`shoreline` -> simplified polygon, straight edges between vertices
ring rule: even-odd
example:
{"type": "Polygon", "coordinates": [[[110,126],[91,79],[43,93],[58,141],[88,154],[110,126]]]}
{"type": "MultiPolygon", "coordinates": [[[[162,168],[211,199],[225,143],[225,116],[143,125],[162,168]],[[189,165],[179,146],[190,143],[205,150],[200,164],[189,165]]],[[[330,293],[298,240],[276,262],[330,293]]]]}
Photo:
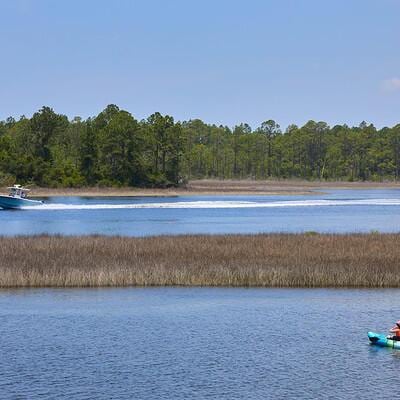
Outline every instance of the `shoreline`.
{"type": "Polygon", "coordinates": [[[400,288],[400,234],[318,234],[310,232],[301,234],[215,235],[158,236],[142,238],[95,236],[52,236],[0,237],[0,288],[31,288],[142,287],[177,286],[188,287],[250,287],[301,288],[400,288]]]}
{"type": "MultiPolygon", "coordinates": [[[[185,187],[179,188],[138,188],[130,187],[116,188],[108,187],[104,188],[98,187],[70,188],[49,188],[33,187],[31,197],[70,196],[95,197],[115,197],[119,196],[134,197],[158,197],[224,195],[258,195],[263,196],[286,195],[306,195],[319,194],[323,193],[324,189],[349,189],[353,190],[374,189],[400,189],[400,182],[343,182],[339,181],[335,182],[324,182],[297,180],[269,180],[265,181],[247,180],[213,180],[194,180],[188,183],[185,187]]],[[[7,189],[3,188],[2,193],[7,189]]]]}

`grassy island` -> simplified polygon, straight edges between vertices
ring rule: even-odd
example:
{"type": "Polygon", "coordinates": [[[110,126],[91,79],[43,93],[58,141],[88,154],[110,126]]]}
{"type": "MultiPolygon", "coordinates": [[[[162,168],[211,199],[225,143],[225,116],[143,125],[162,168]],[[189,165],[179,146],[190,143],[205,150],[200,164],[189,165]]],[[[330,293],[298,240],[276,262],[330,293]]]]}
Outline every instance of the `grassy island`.
{"type": "Polygon", "coordinates": [[[287,287],[367,287],[371,288],[400,287],[400,234],[373,234],[325,235],[308,233],[297,234],[224,235],[218,236],[196,235],[137,238],[94,236],[76,237],[48,236],[0,238],[0,288],[32,287],[92,287],[115,286],[200,286],[287,287]]]}

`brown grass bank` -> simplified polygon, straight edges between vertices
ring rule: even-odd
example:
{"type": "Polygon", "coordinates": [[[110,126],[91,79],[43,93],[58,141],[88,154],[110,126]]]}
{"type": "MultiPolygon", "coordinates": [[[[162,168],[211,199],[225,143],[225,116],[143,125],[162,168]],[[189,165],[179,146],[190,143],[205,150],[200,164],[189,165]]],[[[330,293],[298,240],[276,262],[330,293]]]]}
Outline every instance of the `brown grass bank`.
{"type": "MultiPolygon", "coordinates": [[[[183,187],[159,189],[126,187],[120,188],[91,187],[75,188],[48,188],[32,187],[32,191],[31,195],[35,197],[58,196],[130,196],[136,197],[151,196],[179,196],[202,195],[253,195],[298,195],[315,194],[315,192],[322,192],[326,189],[362,189],[385,188],[400,188],[400,182],[342,182],[308,181],[296,179],[270,180],[253,180],[249,179],[237,180],[221,180],[205,179],[203,180],[193,180],[183,187]]],[[[0,188],[0,193],[5,193],[7,188],[0,188]]]]}
{"type": "Polygon", "coordinates": [[[400,287],[400,234],[336,235],[272,234],[265,235],[191,236],[135,238],[93,236],[89,237],[63,237],[51,236],[0,238],[0,287],[89,287],[112,286],[160,286],[165,285],[291,287],[400,287]]]}

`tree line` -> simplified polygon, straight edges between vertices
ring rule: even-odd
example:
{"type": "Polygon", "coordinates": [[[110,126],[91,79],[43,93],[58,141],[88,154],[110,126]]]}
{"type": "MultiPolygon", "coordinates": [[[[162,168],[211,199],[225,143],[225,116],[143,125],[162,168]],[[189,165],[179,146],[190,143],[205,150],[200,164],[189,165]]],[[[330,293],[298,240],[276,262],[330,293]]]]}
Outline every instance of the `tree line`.
{"type": "Polygon", "coordinates": [[[346,180],[351,181],[374,180],[397,180],[400,175],[400,125],[378,129],[374,125],[363,122],[357,127],[342,125],[329,126],[324,122],[309,121],[302,128],[292,124],[283,132],[275,121],[267,120],[254,130],[245,122],[232,128],[205,123],[198,119],[181,122],[175,121],[173,117],[156,112],[146,119],[138,121],[128,112],[110,104],[96,116],[85,120],[79,117],[69,120],[66,115],[58,114],[48,107],[43,107],[30,118],[23,116],[16,120],[10,117],[0,123],[0,184],[29,183],[52,187],[109,186],[141,186],[164,187],[183,184],[190,179],[212,178],[223,179],[238,179],[299,178],[313,180],[346,180]]]}

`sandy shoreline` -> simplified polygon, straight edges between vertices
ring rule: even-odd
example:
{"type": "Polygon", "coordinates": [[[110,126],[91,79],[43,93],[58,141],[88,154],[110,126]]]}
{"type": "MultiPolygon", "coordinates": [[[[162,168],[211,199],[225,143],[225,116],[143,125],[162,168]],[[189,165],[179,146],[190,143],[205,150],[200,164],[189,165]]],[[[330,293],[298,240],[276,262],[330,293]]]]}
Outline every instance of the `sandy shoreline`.
{"type": "MultiPolygon", "coordinates": [[[[46,188],[32,187],[32,192],[31,197],[64,196],[76,196],[93,197],[112,196],[153,197],[187,196],[198,195],[263,195],[267,196],[278,195],[304,195],[322,192],[326,189],[379,189],[400,188],[400,182],[314,182],[298,180],[275,180],[265,181],[243,180],[199,180],[197,181],[192,181],[184,187],[180,188],[155,189],[147,188],[134,188],[130,187],[120,188],[100,188],[96,187],[84,188],[46,188]]],[[[4,193],[6,189],[4,187],[2,191],[4,193]]]]}

